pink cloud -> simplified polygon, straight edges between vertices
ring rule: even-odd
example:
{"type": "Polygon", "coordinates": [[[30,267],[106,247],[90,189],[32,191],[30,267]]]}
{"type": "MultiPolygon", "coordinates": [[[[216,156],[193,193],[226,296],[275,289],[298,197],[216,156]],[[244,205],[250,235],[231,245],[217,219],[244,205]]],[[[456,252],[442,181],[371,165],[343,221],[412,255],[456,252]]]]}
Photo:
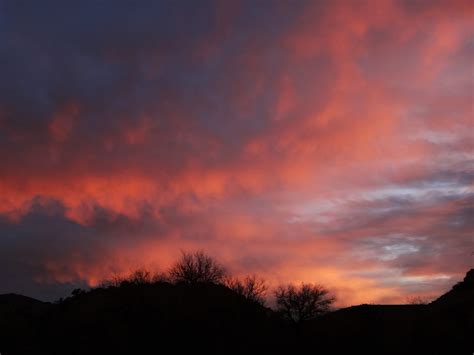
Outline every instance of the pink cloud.
{"type": "MultiPolygon", "coordinates": [[[[276,8],[248,18],[253,9],[220,5],[209,21],[188,24],[195,32],[170,29],[171,39],[159,37],[166,31],[145,17],[132,25],[140,36],[116,38],[116,32],[106,30],[94,42],[79,29],[78,38],[89,49],[73,48],[68,69],[57,83],[50,78],[46,97],[36,97],[34,86],[0,104],[0,137],[5,142],[0,153],[0,228],[29,242],[4,245],[12,253],[28,253],[36,267],[34,282],[63,284],[82,281],[93,285],[114,272],[125,273],[140,265],[165,269],[183,249],[205,249],[219,258],[238,274],[259,272],[273,284],[306,281],[325,283],[337,292],[341,305],[363,302],[400,302],[412,294],[435,294],[465,271],[467,264],[458,260],[473,242],[473,227],[467,218],[472,209],[472,80],[464,74],[470,70],[471,5],[467,2],[406,3],[392,1],[360,2],[334,1],[276,8]],[[60,247],[38,253],[31,246],[48,241],[51,233],[65,233],[53,241],[60,247]],[[38,196],[62,205],[60,213],[47,203],[38,202],[38,196]],[[86,234],[90,245],[83,244],[82,233],[86,234]],[[33,234],[41,230],[38,242],[33,234]]],[[[44,41],[25,26],[12,29],[44,41]]],[[[61,52],[52,52],[49,58],[61,58],[61,52]]]]}

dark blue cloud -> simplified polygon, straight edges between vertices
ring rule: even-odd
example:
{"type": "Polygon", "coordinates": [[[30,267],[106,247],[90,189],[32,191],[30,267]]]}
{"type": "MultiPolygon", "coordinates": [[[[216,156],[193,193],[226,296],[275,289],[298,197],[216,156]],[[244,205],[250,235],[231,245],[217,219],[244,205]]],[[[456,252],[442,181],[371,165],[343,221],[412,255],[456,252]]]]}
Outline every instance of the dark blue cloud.
{"type": "Polygon", "coordinates": [[[154,238],[160,235],[160,223],[150,215],[150,207],[144,205],[138,218],[133,219],[107,210],[97,205],[85,206],[89,218],[86,224],[80,224],[67,216],[67,208],[60,201],[43,197],[36,197],[27,207],[27,212],[18,220],[7,214],[0,215],[0,293],[17,292],[49,300],[65,295],[65,290],[85,285],[85,276],[78,274],[78,263],[85,269],[101,263],[107,257],[112,263],[114,256],[111,250],[118,247],[125,248],[138,245],[132,236],[139,236],[141,242],[149,238],[152,231],[154,238]],[[67,281],[62,281],[61,276],[72,275],[67,281]]]}

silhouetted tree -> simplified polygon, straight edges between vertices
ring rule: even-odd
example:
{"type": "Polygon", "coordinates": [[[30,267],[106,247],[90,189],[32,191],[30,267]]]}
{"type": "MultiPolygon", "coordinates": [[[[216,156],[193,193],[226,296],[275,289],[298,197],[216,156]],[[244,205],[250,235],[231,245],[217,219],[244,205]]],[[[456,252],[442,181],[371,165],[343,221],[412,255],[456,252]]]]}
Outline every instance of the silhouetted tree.
{"type": "Polygon", "coordinates": [[[114,273],[109,277],[103,280],[99,285],[99,287],[104,288],[115,287],[119,287],[124,280],[126,279],[118,274],[114,273]]]}
{"type": "Polygon", "coordinates": [[[330,296],[329,291],[320,285],[306,284],[302,283],[299,287],[293,285],[281,286],[275,290],[277,309],[284,317],[297,323],[314,318],[329,311],[331,304],[335,301],[334,297],[330,296]]]}
{"type": "Polygon", "coordinates": [[[170,282],[170,278],[168,274],[164,272],[157,272],[153,274],[152,279],[151,278],[152,283],[157,283],[170,282]]]}
{"type": "Polygon", "coordinates": [[[133,284],[138,285],[148,284],[152,283],[152,278],[153,280],[152,274],[148,271],[144,269],[139,269],[135,271],[134,271],[127,280],[129,282],[133,284]]]}
{"type": "Polygon", "coordinates": [[[235,292],[249,300],[257,303],[263,305],[265,304],[265,298],[268,288],[263,278],[259,278],[254,275],[249,275],[251,276],[247,276],[242,280],[235,278],[230,278],[226,281],[226,285],[230,288],[235,292]]]}
{"type": "Polygon", "coordinates": [[[113,274],[112,276],[105,280],[100,283],[100,287],[104,288],[115,287],[121,287],[129,285],[140,285],[157,283],[166,281],[166,276],[162,273],[153,273],[143,268],[141,268],[132,272],[127,276],[122,276],[117,274],[113,274]]]}
{"type": "Polygon", "coordinates": [[[219,284],[223,283],[227,273],[224,267],[211,257],[201,251],[197,251],[193,253],[183,253],[180,259],[169,269],[169,277],[172,282],[199,283],[212,283],[219,284]]]}

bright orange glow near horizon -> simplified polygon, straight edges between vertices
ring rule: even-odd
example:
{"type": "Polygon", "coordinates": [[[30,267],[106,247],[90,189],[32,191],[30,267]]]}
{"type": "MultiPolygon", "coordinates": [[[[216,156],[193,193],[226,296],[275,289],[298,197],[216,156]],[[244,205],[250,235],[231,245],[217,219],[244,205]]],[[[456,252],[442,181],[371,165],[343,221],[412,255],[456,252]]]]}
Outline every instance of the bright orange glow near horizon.
{"type": "Polygon", "coordinates": [[[85,2],[74,7],[53,1],[25,6],[10,0],[0,3],[0,78],[0,293],[17,292],[45,299],[58,298],[76,286],[93,285],[113,274],[125,274],[136,268],[166,270],[183,250],[203,250],[227,266],[235,275],[258,274],[271,284],[309,282],[322,283],[336,294],[339,305],[404,302],[411,296],[435,297],[450,287],[473,265],[468,255],[474,250],[474,180],[473,49],[474,7],[471,1],[316,1],[154,2],[133,5],[124,1],[85,2]]]}

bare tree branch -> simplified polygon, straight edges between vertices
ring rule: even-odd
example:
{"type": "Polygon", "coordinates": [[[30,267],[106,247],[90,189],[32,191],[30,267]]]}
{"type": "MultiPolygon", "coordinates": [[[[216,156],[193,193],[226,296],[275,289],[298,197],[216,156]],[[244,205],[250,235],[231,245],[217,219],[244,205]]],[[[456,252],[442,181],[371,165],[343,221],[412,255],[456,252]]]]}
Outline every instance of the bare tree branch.
{"type": "Polygon", "coordinates": [[[268,288],[264,279],[258,277],[254,275],[249,275],[251,276],[247,276],[242,280],[235,278],[228,278],[226,281],[226,285],[238,294],[253,302],[263,305],[265,304],[265,298],[268,288]]]}
{"type": "Polygon", "coordinates": [[[297,323],[314,318],[329,311],[332,304],[335,300],[335,297],[329,295],[329,291],[320,285],[306,284],[302,283],[298,288],[293,285],[279,286],[275,291],[277,306],[277,310],[288,319],[297,323]]]}
{"type": "Polygon", "coordinates": [[[180,259],[169,269],[169,277],[172,282],[199,283],[213,283],[218,284],[223,283],[224,279],[227,274],[225,268],[212,258],[201,251],[198,251],[193,253],[183,253],[180,259]]]}

